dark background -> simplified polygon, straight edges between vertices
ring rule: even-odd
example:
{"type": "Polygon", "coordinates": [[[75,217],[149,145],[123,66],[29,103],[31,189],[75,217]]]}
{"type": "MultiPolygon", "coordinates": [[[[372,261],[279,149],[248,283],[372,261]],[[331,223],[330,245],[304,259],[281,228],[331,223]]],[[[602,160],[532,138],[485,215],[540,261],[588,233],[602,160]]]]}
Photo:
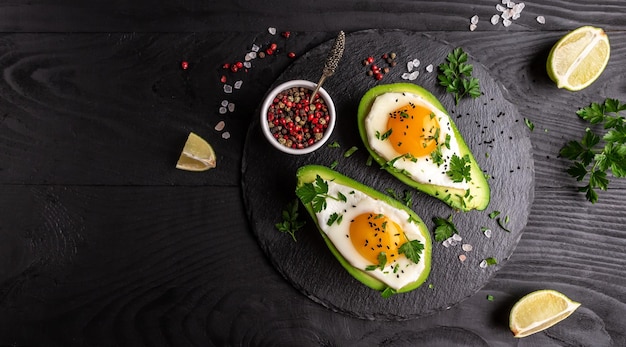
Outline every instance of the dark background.
{"type": "Polygon", "coordinates": [[[576,191],[579,184],[564,171],[570,163],[557,155],[566,141],[580,139],[587,125],[574,115],[579,108],[609,97],[626,101],[626,4],[622,1],[529,1],[521,15],[509,28],[488,23],[499,1],[319,1],[307,2],[267,1],[87,1],[0,1],[0,345],[35,346],[365,346],[441,345],[488,346],[626,346],[626,260],[626,234],[625,181],[613,180],[594,206],[576,191]],[[339,29],[349,32],[370,28],[416,30],[463,47],[502,84],[521,115],[536,124],[531,136],[535,162],[535,197],[527,226],[513,255],[500,263],[497,274],[484,288],[458,305],[429,317],[395,322],[361,320],[333,312],[305,297],[278,274],[259,246],[250,229],[241,189],[241,163],[247,129],[265,92],[292,62],[286,52],[302,54],[334,37],[339,29]],[[550,47],[565,33],[584,24],[605,28],[611,42],[611,61],[602,76],[586,90],[574,93],[557,89],[545,74],[545,63],[550,47]],[[570,318],[543,332],[519,341],[508,330],[508,312],[515,301],[530,291],[547,288],[556,289],[583,304],[570,318]],[[218,168],[201,174],[173,169],[189,130],[207,138],[218,154],[218,168]],[[243,59],[253,43],[265,44],[276,40],[282,53],[257,62],[248,72],[225,73],[221,65],[243,59]],[[231,81],[243,80],[242,90],[226,96],[219,80],[223,74],[231,81]],[[217,112],[224,98],[236,104],[235,112],[222,115],[217,112]],[[269,27],[292,32],[288,40],[267,33],[269,27]],[[468,30],[471,16],[481,17],[476,32],[468,30]],[[227,122],[224,131],[213,130],[219,120],[227,122]],[[535,21],[538,15],[546,16],[546,25],[535,21]],[[180,69],[182,60],[190,63],[187,70],[180,69]]]}

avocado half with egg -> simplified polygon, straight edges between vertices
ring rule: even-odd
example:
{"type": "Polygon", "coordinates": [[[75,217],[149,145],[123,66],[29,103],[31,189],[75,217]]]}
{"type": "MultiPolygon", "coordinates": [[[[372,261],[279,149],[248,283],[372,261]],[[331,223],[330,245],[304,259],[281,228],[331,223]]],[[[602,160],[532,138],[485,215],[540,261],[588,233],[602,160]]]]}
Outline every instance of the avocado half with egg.
{"type": "Polygon", "coordinates": [[[453,121],[437,98],[421,86],[409,83],[397,83],[376,86],[367,91],[361,99],[358,110],[358,125],[361,138],[373,159],[389,172],[406,184],[443,201],[455,209],[466,211],[474,209],[483,210],[488,206],[490,198],[490,188],[485,176],[453,121]]]}
{"type": "Polygon", "coordinates": [[[298,168],[296,194],[312,218],[331,252],[345,269],[356,279],[374,290],[383,292],[383,296],[411,291],[423,284],[430,272],[432,245],[428,229],[420,217],[407,206],[389,196],[324,166],[309,165],[298,168]]]}

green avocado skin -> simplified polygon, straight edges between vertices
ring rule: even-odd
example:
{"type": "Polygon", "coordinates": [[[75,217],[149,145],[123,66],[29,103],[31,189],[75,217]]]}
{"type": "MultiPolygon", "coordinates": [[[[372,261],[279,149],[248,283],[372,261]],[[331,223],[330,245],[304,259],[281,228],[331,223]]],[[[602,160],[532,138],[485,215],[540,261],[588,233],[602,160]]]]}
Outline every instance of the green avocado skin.
{"type": "MultiPolygon", "coordinates": [[[[425,239],[424,249],[420,261],[425,261],[425,269],[417,280],[395,291],[398,293],[408,292],[417,288],[425,282],[430,272],[431,265],[432,243],[429,231],[422,219],[412,210],[400,202],[372,188],[354,180],[338,172],[324,166],[316,165],[307,165],[299,168],[296,173],[297,179],[297,188],[306,183],[314,182],[318,175],[326,181],[333,181],[360,191],[368,195],[373,198],[383,201],[395,208],[402,209],[411,215],[418,225],[421,233],[425,239]]],[[[317,228],[331,252],[345,269],[356,279],[367,286],[378,291],[383,291],[388,287],[385,283],[371,276],[364,270],[353,267],[341,254],[319,226],[317,218],[311,203],[303,205],[315,223],[317,228]]]]}
{"type": "MultiPolygon", "coordinates": [[[[450,116],[451,127],[458,142],[461,155],[469,155],[471,171],[470,194],[463,190],[416,182],[408,176],[389,167],[384,167],[387,171],[407,185],[441,200],[456,209],[464,211],[475,210],[483,210],[488,206],[490,199],[490,188],[485,176],[450,116]]],[[[375,161],[384,166],[387,161],[375,152],[369,145],[365,127],[365,120],[376,98],[383,94],[391,92],[406,92],[418,95],[449,116],[447,111],[435,96],[421,86],[409,83],[383,84],[372,88],[365,93],[360,102],[358,109],[358,127],[361,138],[368,151],[375,161]]]]}

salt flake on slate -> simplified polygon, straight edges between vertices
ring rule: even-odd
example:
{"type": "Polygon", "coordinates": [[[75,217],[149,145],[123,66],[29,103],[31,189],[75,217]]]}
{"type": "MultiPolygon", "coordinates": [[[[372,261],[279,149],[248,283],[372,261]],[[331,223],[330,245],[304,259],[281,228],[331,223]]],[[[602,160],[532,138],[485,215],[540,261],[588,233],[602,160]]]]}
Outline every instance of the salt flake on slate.
{"type": "Polygon", "coordinates": [[[472,24],[478,24],[479,18],[479,16],[477,15],[475,15],[471,17],[470,22],[472,24]]]}
{"type": "Polygon", "coordinates": [[[447,239],[443,241],[442,244],[444,247],[448,248],[450,247],[450,243],[449,239],[447,239]]]}
{"type": "Polygon", "coordinates": [[[498,14],[494,14],[491,18],[492,19],[490,21],[492,25],[494,25],[498,24],[500,17],[498,14]]]}
{"type": "Polygon", "coordinates": [[[506,9],[505,7],[500,4],[497,4],[496,6],[496,10],[500,12],[504,12],[506,9]]]}
{"type": "Polygon", "coordinates": [[[234,83],[234,88],[236,89],[240,89],[243,83],[243,81],[241,80],[239,80],[234,83]]]}
{"type": "Polygon", "coordinates": [[[257,52],[260,50],[260,46],[259,46],[255,44],[253,44],[251,48],[251,51],[256,53],[257,52]]]}
{"type": "Polygon", "coordinates": [[[471,31],[475,31],[477,27],[477,25],[475,24],[470,24],[469,29],[471,31]]]}
{"type": "Polygon", "coordinates": [[[413,71],[413,72],[409,74],[408,79],[412,81],[416,79],[418,77],[419,73],[419,71],[413,71]]]}
{"type": "Polygon", "coordinates": [[[485,231],[483,232],[486,237],[489,238],[492,236],[492,230],[490,229],[485,229],[487,230],[483,230],[485,231]]]}
{"type": "Polygon", "coordinates": [[[428,64],[430,65],[426,66],[426,71],[430,73],[433,72],[434,68],[432,64],[428,64]]]}
{"type": "Polygon", "coordinates": [[[470,244],[463,244],[462,247],[463,250],[467,252],[469,252],[473,250],[473,246],[470,244]]]}
{"type": "Polygon", "coordinates": [[[230,134],[227,130],[226,132],[222,133],[222,138],[225,139],[229,139],[231,135],[230,134]]]}
{"type": "Polygon", "coordinates": [[[270,27],[269,26],[268,31],[271,35],[275,35],[276,33],[276,28],[274,27],[270,27]]]}
{"type": "Polygon", "coordinates": [[[460,254],[462,255],[459,255],[459,260],[462,262],[464,262],[467,258],[464,254],[460,254]]]}
{"type": "Polygon", "coordinates": [[[214,129],[217,131],[221,131],[223,130],[225,126],[225,122],[223,121],[221,121],[217,123],[214,129]]]}
{"type": "Polygon", "coordinates": [[[508,19],[504,19],[503,21],[503,25],[506,27],[509,27],[512,23],[512,21],[508,19]]]}
{"type": "Polygon", "coordinates": [[[479,267],[482,268],[486,268],[487,266],[488,265],[486,260],[484,260],[480,262],[479,267]]]}
{"type": "Polygon", "coordinates": [[[456,241],[462,241],[462,237],[458,234],[453,234],[452,237],[453,240],[456,241]]]}
{"type": "Polygon", "coordinates": [[[221,102],[221,106],[225,107],[228,106],[229,102],[228,100],[222,100],[221,102]]]}
{"type": "Polygon", "coordinates": [[[227,112],[227,108],[223,106],[219,108],[219,113],[221,114],[225,114],[227,112]]]}
{"type": "Polygon", "coordinates": [[[229,103],[227,109],[228,107],[228,111],[232,113],[233,111],[234,113],[235,108],[235,104],[233,103],[229,103]]]}
{"type": "Polygon", "coordinates": [[[223,89],[225,93],[229,94],[232,93],[233,89],[231,85],[225,84],[224,85],[223,89]]]}
{"type": "Polygon", "coordinates": [[[538,16],[536,19],[539,24],[545,24],[545,17],[543,16],[538,16]]]}
{"type": "Polygon", "coordinates": [[[245,68],[251,68],[252,64],[251,66],[251,62],[247,61],[248,62],[244,62],[243,64],[245,68]]]}

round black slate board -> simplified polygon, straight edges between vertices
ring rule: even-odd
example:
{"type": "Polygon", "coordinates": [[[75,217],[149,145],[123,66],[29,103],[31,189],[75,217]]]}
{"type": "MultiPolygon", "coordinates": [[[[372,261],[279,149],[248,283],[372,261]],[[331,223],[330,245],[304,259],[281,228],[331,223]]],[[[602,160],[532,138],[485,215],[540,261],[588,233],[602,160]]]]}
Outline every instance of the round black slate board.
{"type": "MultiPolygon", "coordinates": [[[[345,53],[336,73],[324,83],[324,87],[334,99],[338,116],[337,125],[329,143],[337,141],[341,148],[324,147],[313,154],[301,156],[286,155],[271,147],[262,136],[257,115],[250,127],[246,141],[242,167],[243,192],[251,226],[261,247],[277,270],[292,284],[310,298],[333,310],[364,319],[402,320],[428,315],[458,303],[483,287],[512,253],[526,224],[534,195],[534,169],[529,131],[514,105],[504,98],[502,86],[492,79],[484,67],[470,57],[470,63],[474,65],[474,76],[479,78],[483,95],[476,99],[463,100],[456,107],[451,95],[437,84],[437,67],[456,46],[417,32],[368,30],[347,34],[345,53]],[[282,220],[281,212],[287,204],[295,199],[295,173],[298,167],[308,164],[330,165],[335,161],[337,171],[384,192],[390,188],[401,194],[405,189],[413,193],[413,208],[433,232],[433,217],[447,217],[451,214],[464,243],[472,245],[474,249],[466,253],[459,245],[447,248],[440,243],[434,243],[431,274],[425,284],[414,291],[386,299],[350,276],[328,250],[308,214],[301,208],[301,219],[308,221],[306,226],[296,233],[297,243],[289,235],[277,231],[274,224],[282,220]],[[406,61],[420,59],[420,75],[412,83],[419,84],[434,93],[448,110],[483,170],[490,175],[491,201],[486,211],[456,212],[440,201],[404,185],[376,164],[366,165],[368,154],[358,135],[356,115],[360,98],[370,88],[380,83],[408,82],[401,77],[407,70],[406,61]],[[398,64],[380,81],[366,75],[367,68],[361,62],[369,56],[374,56],[381,66],[386,66],[379,57],[388,52],[396,52],[398,64]],[[506,232],[488,214],[498,210],[503,221],[507,215],[506,232]],[[496,258],[499,264],[483,268],[479,265],[485,258],[496,258]],[[342,154],[353,145],[360,149],[347,159],[342,154]],[[480,230],[484,227],[492,229],[492,238],[487,238],[480,230]],[[424,68],[431,63],[436,70],[429,74],[424,68]],[[459,255],[466,255],[466,261],[460,262],[459,255]]],[[[308,52],[292,64],[277,80],[276,84],[292,79],[305,79],[317,81],[332,40],[308,52]]]]}

